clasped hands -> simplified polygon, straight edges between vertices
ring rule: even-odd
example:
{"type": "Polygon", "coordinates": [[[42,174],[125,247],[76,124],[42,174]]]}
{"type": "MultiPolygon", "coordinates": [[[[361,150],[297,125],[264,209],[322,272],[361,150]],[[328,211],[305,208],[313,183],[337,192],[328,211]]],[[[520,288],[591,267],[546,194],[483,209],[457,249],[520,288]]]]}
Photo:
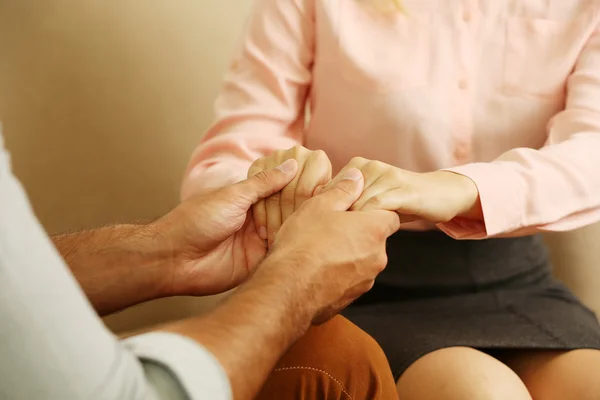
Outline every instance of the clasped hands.
{"type": "Polygon", "coordinates": [[[265,281],[275,281],[298,296],[315,317],[316,322],[325,320],[372,287],[374,280],[387,264],[385,240],[399,229],[401,221],[427,220],[434,222],[448,221],[457,216],[468,216],[478,209],[478,192],[476,186],[469,178],[450,172],[413,173],[380,162],[358,158],[352,159],[332,180],[331,163],[323,151],[312,151],[299,146],[256,160],[249,170],[247,180],[222,188],[204,191],[186,200],[164,217],[144,228],[138,237],[151,238],[153,251],[167,260],[155,275],[162,296],[184,295],[201,296],[221,293],[242,284],[252,276],[265,281]]]}
{"type": "Polygon", "coordinates": [[[462,175],[447,171],[438,171],[426,173],[417,173],[405,170],[374,160],[369,160],[359,157],[353,158],[332,180],[332,166],[326,154],[322,150],[312,151],[299,145],[290,149],[278,151],[255,161],[249,170],[249,177],[274,167],[289,159],[295,159],[298,163],[298,172],[292,181],[280,191],[259,202],[253,206],[253,216],[256,229],[261,239],[266,240],[272,245],[281,226],[306,200],[334,186],[349,169],[358,168],[364,177],[364,187],[362,193],[350,209],[359,211],[376,210],[394,211],[399,214],[402,222],[425,220],[435,223],[447,222],[456,217],[470,217],[479,218],[481,214],[478,189],[471,179],[462,175]]]}

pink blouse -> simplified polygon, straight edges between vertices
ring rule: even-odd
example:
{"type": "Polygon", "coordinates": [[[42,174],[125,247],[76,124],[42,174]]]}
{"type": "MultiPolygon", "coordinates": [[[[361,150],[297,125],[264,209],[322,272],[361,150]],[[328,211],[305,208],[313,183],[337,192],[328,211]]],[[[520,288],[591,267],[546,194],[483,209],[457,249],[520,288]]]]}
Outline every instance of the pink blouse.
{"type": "Polygon", "coordinates": [[[203,188],[220,186],[243,179],[252,161],[277,149],[285,149],[297,144],[326,151],[336,172],[355,155],[419,172],[446,169],[468,176],[478,185],[485,221],[454,220],[438,226],[455,238],[482,238],[498,235],[520,235],[543,231],[571,230],[600,220],[600,0],[403,0],[408,13],[387,13],[374,6],[379,0],[258,0],[245,37],[226,77],[224,87],[216,103],[216,120],[191,158],[182,191],[184,198],[203,188]]]}

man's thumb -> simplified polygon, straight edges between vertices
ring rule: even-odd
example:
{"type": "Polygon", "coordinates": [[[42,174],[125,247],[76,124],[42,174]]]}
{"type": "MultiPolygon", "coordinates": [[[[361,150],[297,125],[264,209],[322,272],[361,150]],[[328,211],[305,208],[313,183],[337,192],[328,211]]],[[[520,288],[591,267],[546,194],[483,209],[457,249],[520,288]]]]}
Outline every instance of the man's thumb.
{"type": "Polygon", "coordinates": [[[293,180],[298,170],[298,162],[294,159],[289,159],[276,168],[262,171],[234,185],[235,190],[239,191],[240,194],[248,199],[253,204],[278,192],[293,180]]]}
{"type": "Polygon", "coordinates": [[[355,168],[352,168],[347,170],[339,180],[330,188],[321,194],[317,195],[314,199],[314,203],[317,203],[319,208],[320,207],[331,210],[346,211],[356,202],[362,193],[364,185],[364,178],[361,171],[355,168]]]}

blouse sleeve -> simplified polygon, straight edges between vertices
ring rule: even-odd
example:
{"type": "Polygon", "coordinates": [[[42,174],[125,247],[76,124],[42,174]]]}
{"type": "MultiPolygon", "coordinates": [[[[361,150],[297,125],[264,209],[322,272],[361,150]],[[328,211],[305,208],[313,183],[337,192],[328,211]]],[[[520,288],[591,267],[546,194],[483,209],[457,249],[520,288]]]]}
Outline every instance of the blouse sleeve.
{"type": "Polygon", "coordinates": [[[598,27],[583,49],[575,68],[568,80],[566,107],[551,120],[548,129],[548,143],[541,149],[520,148],[509,151],[490,163],[472,163],[447,170],[470,177],[478,187],[484,216],[483,222],[457,218],[447,223],[439,224],[440,228],[448,234],[459,239],[478,239],[494,236],[512,236],[525,235],[543,231],[563,231],[575,229],[600,220],[600,31],[598,27]]]}
{"type": "Polygon", "coordinates": [[[246,178],[247,171],[253,161],[278,149],[287,149],[303,142],[306,97],[312,77],[311,72],[314,53],[314,0],[258,0],[250,20],[249,26],[239,51],[226,75],[224,86],[215,104],[216,120],[192,155],[182,186],[182,197],[186,198],[198,190],[226,185],[246,178]]]}

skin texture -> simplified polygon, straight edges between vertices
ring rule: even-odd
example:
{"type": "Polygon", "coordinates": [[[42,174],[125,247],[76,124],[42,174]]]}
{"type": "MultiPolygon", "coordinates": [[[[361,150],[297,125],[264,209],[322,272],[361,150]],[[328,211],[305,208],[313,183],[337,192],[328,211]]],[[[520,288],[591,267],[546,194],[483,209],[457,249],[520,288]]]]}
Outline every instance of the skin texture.
{"type": "Polygon", "coordinates": [[[477,187],[474,182],[465,176],[445,171],[438,171],[427,173],[417,173],[405,170],[380,162],[357,157],[350,161],[325,189],[335,184],[348,168],[359,168],[365,177],[365,188],[361,196],[353,206],[352,210],[366,210],[381,209],[395,211],[399,213],[405,222],[422,219],[437,223],[449,221],[456,217],[462,217],[474,219],[483,219],[477,187]]]}

